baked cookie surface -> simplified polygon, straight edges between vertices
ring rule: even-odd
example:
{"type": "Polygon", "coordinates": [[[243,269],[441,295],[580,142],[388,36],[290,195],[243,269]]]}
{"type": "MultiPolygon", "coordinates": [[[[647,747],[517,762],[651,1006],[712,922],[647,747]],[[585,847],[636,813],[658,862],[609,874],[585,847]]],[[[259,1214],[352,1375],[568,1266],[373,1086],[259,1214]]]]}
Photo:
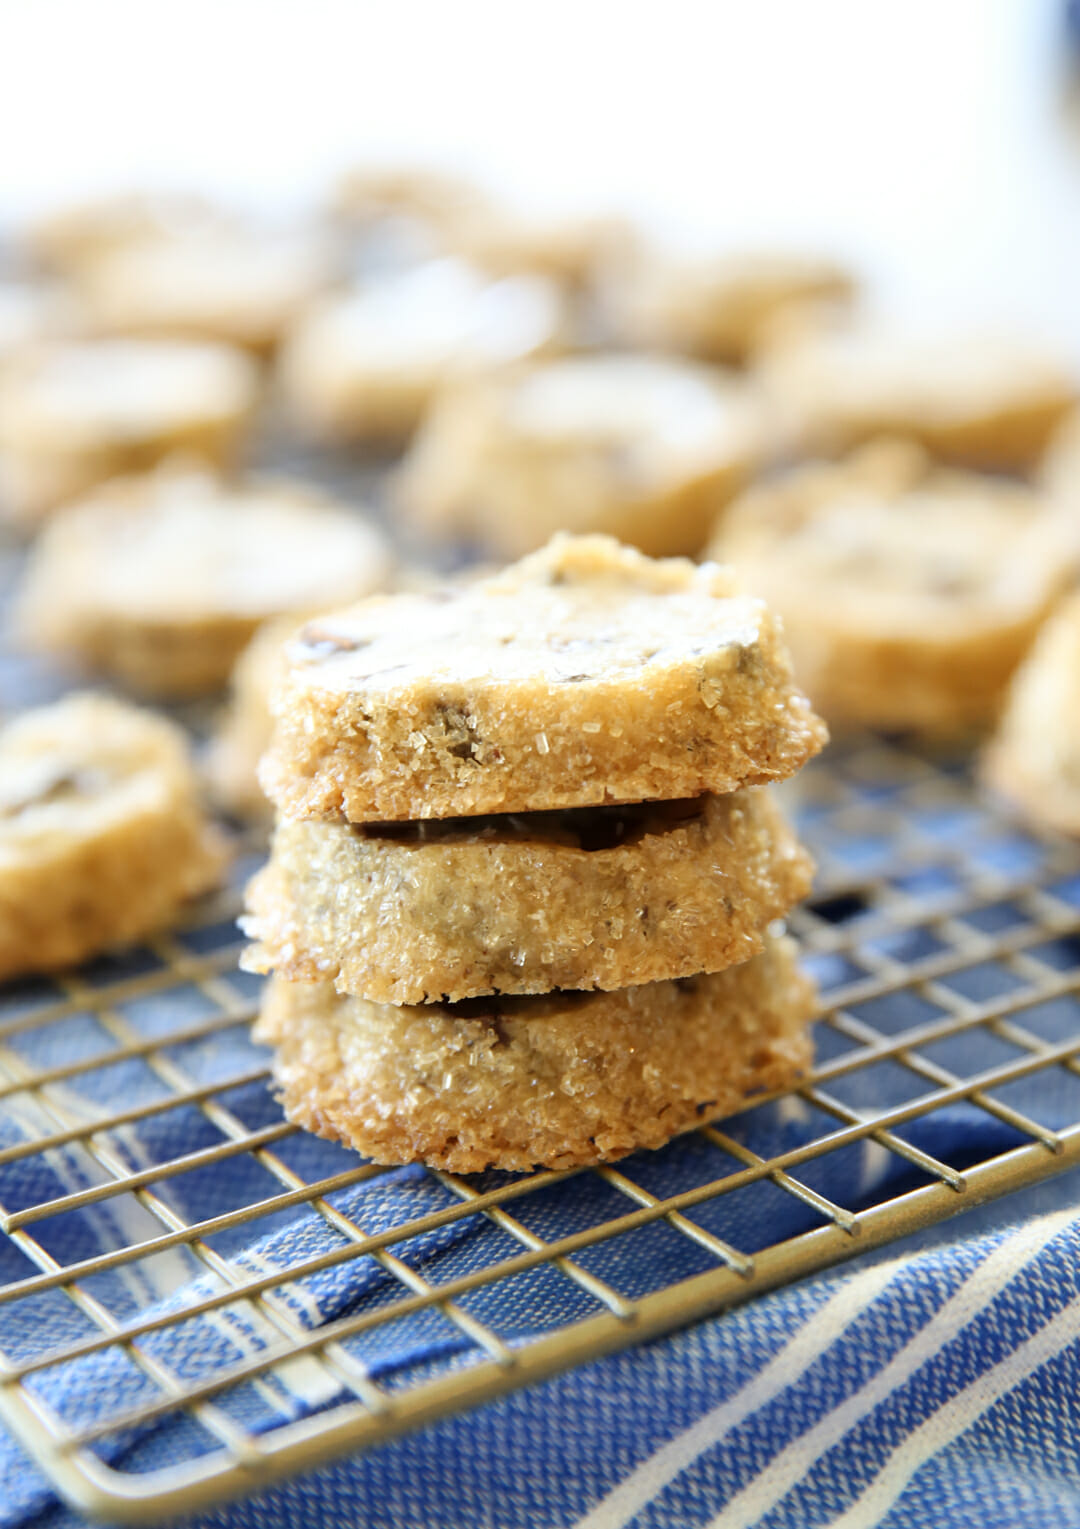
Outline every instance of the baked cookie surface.
{"type": "Polygon", "coordinates": [[[101,340],[49,345],[20,358],[0,375],[0,505],[15,522],[31,524],[63,503],[112,476],[149,469],[171,452],[190,452],[213,465],[231,460],[253,415],[258,393],[258,375],[250,358],[228,346],[180,341],[101,340]]]}
{"type": "Polygon", "coordinates": [[[1080,597],[1074,594],[1064,601],[1040,630],[1034,645],[1013,677],[997,732],[986,748],[982,762],[983,780],[1015,804],[1030,821],[1065,833],[1080,834],[1080,597]]]}
{"type": "Polygon", "coordinates": [[[733,563],[746,587],[762,595],[782,617],[800,682],[827,719],[873,726],[958,731],[992,721],[1008,680],[1077,562],[1077,536],[1042,496],[1027,487],[988,477],[936,468],[916,446],[881,442],[836,465],[804,465],[738,499],[723,519],[711,551],[733,563]]]}
{"type": "Polygon", "coordinates": [[[279,373],[282,396],[302,429],[324,440],[398,444],[412,432],[438,388],[460,371],[502,364],[562,347],[565,324],[563,300],[558,287],[540,277],[524,276],[496,280],[462,261],[444,258],[376,279],[351,292],[317,303],[290,333],[281,357],[279,373]]]}
{"type": "Polygon", "coordinates": [[[470,380],[448,389],[434,402],[397,476],[395,493],[405,512],[428,533],[469,539],[503,557],[516,557],[540,547],[558,530],[612,534],[654,556],[699,553],[715,516],[749,477],[765,450],[765,421],[746,385],[711,369],[675,359],[626,355],[564,357],[532,364],[497,378],[470,380]]]}
{"type": "Polygon", "coordinates": [[[168,465],[154,473],[114,481],[54,517],[33,550],[18,604],[18,625],[33,646],[71,654],[90,667],[113,675],[140,693],[158,697],[192,696],[215,690],[225,683],[240,652],[263,621],[295,611],[297,617],[336,602],[355,599],[386,584],[391,570],[390,552],[381,533],[345,506],[321,494],[284,482],[235,487],[203,472],[168,465]]]}
{"type": "Polygon", "coordinates": [[[476,1000],[463,1005],[386,1006],[338,995],[330,983],[301,984],[271,979],[254,1037],[276,1047],[274,1070],[290,1120],[387,1164],[420,1161],[455,1172],[576,1167],[619,1158],[640,1147],[655,1148],[698,1123],[733,1112],[750,1093],[788,1087],[810,1062],[811,1046],[807,1025],[815,1007],[812,986],[796,967],[794,945],[781,938],[750,961],[715,974],[606,992],[476,1000]]]}
{"type": "Polygon", "coordinates": [[[788,419],[795,438],[804,449],[832,455],[882,434],[909,437],[943,460],[995,470],[1019,471],[1032,467],[1077,398],[1076,384],[1062,363],[1036,346],[990,335],[920,336],[869,325],[799,327],[765,347],[759,375],[788,419]]]}
{"type": "Polygon", "coordinates": [[[103,696],[81,694],[21,716],[0,730],[0,979],[65,966],[163,927],[176,915],[184,901],[214,885],[225,867],[225,844],[201,810],[184,734],[167,720],[103,696]]]}
{"type": "Polygon", "coordinates": [[[853,295],[855,281],[841,264],[825,257],[773,252],[704,255],[672,254],[639,246],[618,249],[610,263],[603,298],[615,330],[633,345],[675,351],[719,363],[745,363],[763,330],[780,312],[794,305],[820,301],[844,302],[853,295]]]}
{"type": "Polygon", "coordinates": [[[103,334],[219,340],[260,352],[269,351],[286,329],[335,276],[335,262],[329,245],[312,235],[269,233],[225,225],[126,242],[90,263],[79,279],[78,289],[90,323],[103,334]]]}
{"type": "Polygon", "coordinates": [[[610,802],[675,799],[786,778],[822,747],[827,734],[791,678],[788,655],[764,603],[738,592],[730,570],[678,560],[653,561],[605,537],[557,537],[544,550],[496,575],[460,589],[378,599],[309,624],[289,647],[290,667],[273,700],[275,736],[259,772],[262,786],[287,816],[339,816],[360,822],[545,810],[610,802]]]}
{"type": "Polygon", "coordinates": [[[556,989],[614,988],[720,970],[760,952],[767,926],[808,893],[813,868],[766,791],[750,788],[726,796],[627,806],[362,827],[316,821],[279,822],[269,863],[249,886],[245,932],[259,943],[244,956],[249,970],[276,970],[290,981],[333,980],[339,991],[388,1004],[452,1001],[495,993],[542,993],[556,989]]]}

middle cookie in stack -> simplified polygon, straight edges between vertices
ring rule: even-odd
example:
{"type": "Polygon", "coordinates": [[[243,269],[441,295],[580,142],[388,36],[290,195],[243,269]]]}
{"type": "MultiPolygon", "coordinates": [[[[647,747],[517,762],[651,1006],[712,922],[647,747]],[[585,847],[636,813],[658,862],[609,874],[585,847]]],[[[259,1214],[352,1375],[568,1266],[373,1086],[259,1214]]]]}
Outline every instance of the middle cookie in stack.
{"type": "Polygon", "coordinates": [[[460,590],[378,599],[310,625],[293,645],[262,782],[281,810],[271,861],[249,889],[250,968],[275,973],[258,1032],[278,1047],[275,1068],[291,1118],[386,1162],[421,1160],[458,1171],[596,1162],[663,1141],[700,1120],[732,1110],[749,1090],[784,1086],[807,1061],[810,994],[787,943],[766,932],[808,890],[811,866],[761,782],[790,775],[822,745],[825,732],[794,685],[773,621],[761,602],[735,593],[726,570],[645,558],[606,538],[563,538],[500,575],[460,590]]]}

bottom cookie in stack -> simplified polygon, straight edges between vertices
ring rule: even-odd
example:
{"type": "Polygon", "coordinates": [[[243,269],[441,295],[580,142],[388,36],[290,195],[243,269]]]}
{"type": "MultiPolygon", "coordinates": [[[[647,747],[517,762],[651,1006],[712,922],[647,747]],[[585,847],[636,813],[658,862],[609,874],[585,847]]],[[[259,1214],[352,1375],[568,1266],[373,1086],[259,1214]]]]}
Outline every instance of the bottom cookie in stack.
{"type": "Polygon", "coordinates": [[[256,1039],[276,1047],[275,1070],[288,1118],[323,1136],[340,1140],[378,1162],[421,1161],[450,1171],[525,1170],[538,1164],[563,1169],[616,1159],[640,1147],[658,1147],[682,1130],[734,1111],[748,1095],[788,1087],[809,1063],[813,987],[797,968],[795,945],[787,938],[770,938],[760,956],[720,972],[610,991],[563,991],[533,996],[480,998],[453,1003],[394,1006],[338,994],[331,982],[301,983],[272,978],[255,1033],[256,1039]]]}

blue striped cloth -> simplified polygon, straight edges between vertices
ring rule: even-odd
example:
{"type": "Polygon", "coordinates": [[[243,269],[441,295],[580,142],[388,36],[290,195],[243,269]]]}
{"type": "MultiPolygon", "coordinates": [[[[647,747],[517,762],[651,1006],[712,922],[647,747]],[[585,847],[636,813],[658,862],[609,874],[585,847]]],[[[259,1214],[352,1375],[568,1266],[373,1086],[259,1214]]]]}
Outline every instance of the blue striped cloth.
{"type": "MultiPolygon", "coordinates": [[[[341,1525],[426,1529],[528,1529],[538,1526],[645,1526],[946,1525],[1080,1525],[1080,1174],[1071,1172],[1033,1191],[972,1213],[921,1238],[772,1294],[680,1334],[610,1358],[197,1520],[228,1529],[320,1529],[341,1525]]],[[[374,1377],[389,1389],[469,1361],[468,1340],[431,1309],[348,1341],[374,1377]]],[[[178,1250],[85,1282],[84,1289],[121,1321],[180,1309],[216,1286],[191,1252],[178,1250]]],[[[274,1334],[253,1308],[229,1308],[155,1333],[146,1352],[187,1381],[262,1347],[274,1334]]],[[[74,1424],[107,1417],[154,1393],[151,1381],[111,1350],[38,1375],[33,1383],[44,1401],[74,1424]]],[[[587,1312],[580,1289],[543,1266],[507,1290],[481,1292],[471,1310],[513,1345],[587,1312]]],[[[236,1421],[255,1432],[335,1404],[337,1385],[324,1369],[301,1359],[266,1383],[237,1387],[219,1402],[236,1421]]],[[[399,1297],[401,1288],[372,1260],[358,1260],[310,1276],[287,1294],[291,1316],[309,1328],[399,1297]]],[[[243,1270],[268,1273],[335,1245],[330,1225],[306,1207],[231,1234],[220,1246],[243,1270]]],[[[422,1171],[408,1168],[336,1192],[334,1208],[372,1232],[444,1205],[448,1192],[422,1171]]],[[[635,1242],[602,1244],[591,1267],[626,1294],[642,1293],[690,1271],[686,1241],[660,1223],[635,1242]]],[[[144,1206],[113,1200],[35,1228],[55,1256],[66,1262],[158,1231],[144,1206]]],[[[396,1245],[394,1250],[434,1282],[490,1262],[504,1232],[475,1216],[396,1245]]],[[[92,1332],[88,1319],[59,1291],[0,1307],[0,1343],[19,1359],[92,1332]]],[[[78,1523],[11,1440],[0,1436],[0,1527],[78,1523]]],[[[870,1142],[838,1156],[828,1170],[830,1194],[853,1209],[909,1187],[910,1166],[870,1142]]],[[[713,1203],[708,1229],[748,1247],[803,1230],[813,1211],[777,1189],[763,1228],[760,1203],[734,1195],[713,1203]]],[[[0,1173],[0,1200],[10,1209],[91,1183],[102,1171],[68,1151],[7,1164],[0,1173]]],[[[199,1451],[198,1424],[173,1417],[111,1437],[102,1453],[125,1470],[147,1470],[199,1451]]],[[[1005,1127],[980,1111],[937,1115],[910,1139],[943,1157],[975,1159],[1014,1144],[1005,1127]]],[[[204,1216],[220,1203],[228,1176],[232,1199],[266,1192],[251,1157],[158,1187],[184,1216],[204,1216]]],[[[708,1144],[695,1136],[625,1165],[659,1194],[707,1169],[708,1144]]],[[[543,1213],[565,1226],[595,1223],[609,1188],[587,1174],[549,1190],[543,1213]]],[[[122,1138],[131,1163],[144,1166],[176,1150],[178,1140],[139,1129],[122,1138]]],[[[303,1135],[291,1140],[301,1176],[325,1171],[337,1150],[303,1135]]],[[[255,1127],[275,1109],[260,1087],[230,1105],[255,1127]]],[[[803,1128],[791,1105],[770,1115],[775,1150],[803,1128]]],[[[17,1246],[0,1245],[0,1284],[32,1273],[17,1246]]],[[[191,1140],[201,1116],[160,1118],[155,1129],[191,1140]]],[[[33,1128],[33,1119],[5,1119],[0,1145],[33,1128]]]]}

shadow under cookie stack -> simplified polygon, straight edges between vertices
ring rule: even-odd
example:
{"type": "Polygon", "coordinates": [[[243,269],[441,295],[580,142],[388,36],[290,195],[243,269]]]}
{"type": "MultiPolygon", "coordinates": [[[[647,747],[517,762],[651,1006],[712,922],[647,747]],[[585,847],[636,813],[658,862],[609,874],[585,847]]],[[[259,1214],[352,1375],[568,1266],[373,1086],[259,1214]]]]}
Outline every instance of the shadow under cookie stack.
{"type": "Polygon", "coordinates": [[[738,592],[728,569],[676,559],[654,561],[605,537],[563,537],[496,576],[448,590],[380,597],[309,624],[290,645],[261,782],[279,811],[270,861],[248,888],[248,969],[273,973],[255,1035],[276,1047],[275,1070],[289,1118],[383,1163],[421,1162],[459,1172],[578,1166],[616,1158],[736,1109],[748,1094],[786,1087],[809,1062],[813,990],[797,968],[792,943],[769,929],[808,891],[812,868],[765,785],[792,775],[824,744],[825,730],[797,688],[774,620],[762,602],[738,592]]]}

